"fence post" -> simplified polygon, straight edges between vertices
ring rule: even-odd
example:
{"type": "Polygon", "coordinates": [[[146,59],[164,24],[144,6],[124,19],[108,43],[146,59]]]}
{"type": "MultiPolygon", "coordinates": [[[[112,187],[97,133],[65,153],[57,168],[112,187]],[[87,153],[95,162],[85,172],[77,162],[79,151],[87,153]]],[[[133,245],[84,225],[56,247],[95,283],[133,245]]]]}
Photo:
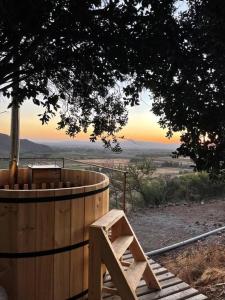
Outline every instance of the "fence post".
{"type": "Polygon", "coordinates": [[[63,164],[63,169],[65,166],[65,158],[64,157],[62,158],[63,164]]]}
{"type": "Polygon", "coordinates": [[[126,192],[127,176],[127,172],[122,173],[124,174],[123,181],[123,188],[122,203],[123,210],[126,214],[126,192]]]}

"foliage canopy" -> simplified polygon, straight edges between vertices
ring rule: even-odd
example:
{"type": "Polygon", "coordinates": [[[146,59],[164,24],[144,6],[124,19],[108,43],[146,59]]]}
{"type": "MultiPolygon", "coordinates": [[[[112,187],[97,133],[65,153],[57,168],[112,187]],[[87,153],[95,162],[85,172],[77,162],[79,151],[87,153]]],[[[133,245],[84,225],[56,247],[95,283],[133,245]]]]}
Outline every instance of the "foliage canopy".
{"type": "Polygon", "coordinates": [[[68,134],[75,135],[82,130],[86,131],[90,125],[94,129],[90,139],[94,141],[99,135],[107,147],[111,146],[108,139],[111,135],[116,145],[115,135],[127,122],[126,106],[138,104],[140,92],[143,86],[136,79],[140,72],[144,67],[144,62],[140,57],[146,58],[148,52],[148,61],[155,64],[155,52],[160,43],[158,24],[171,14],[173,1],[150,1],[134,0],[130,1],[72,0],[57,1],[53,0],[42,0],[38,1],[26,0],[19,1],[13,0],[0,0],[0,91],[7,97],[16,95],[15,100],[19,105],[27,98],[32,100],[35,104],[43,106],[45,110],[41,118],[42,122],[48,122],[52,114],[64,103],[60,116],[59,128],[66,128],[68,134]],[[20,81],[20,88],[15,88],[20,81]]]}
{"type": "Polygon", "coordinates": [[[225,6],[222,0],[186,0],[181,1],[169,0],[105,0],[76,0],[41,0],[37,1],[27,0],[0,0],[0,92],[9,97],[16,93],[15,101],[19,104],[30,98],[35,104],[43,106],[45,110],[41,118],[43,122],[48,122],[53,112],[61,107],[59,128],[65,128],[68,134],[75,135],[82,130],[87,131],[87,127],[93,127],[93,132],[90,138],[93,142],[100,136],[107,148],[111,146],[109,138],[115,143],[115,150],[118,150],[116,136],[118,132],[127,122],[127,106],[139,104],[140,90],[145,88],[151,91],[153,96],[153,112],[160,117],[160,126],[169,129],[168,136],[177,131],[183,132],[181,139],[182,144],[174,155],[189,155],[196,164],[196,169],[217,172],[225,168],[225,100],[224,96],[225,82],[225,44],[224,29],[225,6]],[[183,9],[177,10],[177,2],[183,9]],[[15,88],[20,81],[20,88],[15,88]]]}
{"type": "Polygon", "coordinates": [[[169,128],[168,136],[173,132],[182,131],[181,141],[182,143],[175,154],[175,156],[179,155],[190,156],[195,163],[198,171],[205,170],[212,173],[218,173],[225,168],[225,34],[225,25],[224,21],[225,15],[225,6],[223,1],[218,0],[214,1],[206,0],[189,0],[180,2],[186,2],[187,6],[185,10],[177,16],[175,36],[176,41],[168,51],[161,66],[154,69],[155,80],[149,82],[149,86],[154,93],[154,101],[153,110],[155,114],[161,117],[160,122],[161,126],[169,128]]]}

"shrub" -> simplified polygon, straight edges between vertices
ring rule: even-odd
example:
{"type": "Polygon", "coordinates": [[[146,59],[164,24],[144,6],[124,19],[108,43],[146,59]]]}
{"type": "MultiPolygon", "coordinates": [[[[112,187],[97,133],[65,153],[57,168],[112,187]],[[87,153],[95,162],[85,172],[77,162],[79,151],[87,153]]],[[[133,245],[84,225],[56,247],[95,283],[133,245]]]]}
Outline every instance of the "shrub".
{"type": "Polygon", "coordinates": [[[154,179],[149,182],[147,182],[143,187],[143,191],[146,205],[159,205],[166,202],[166,181],[160,178],[156,179],[154,179]]]}
{"type": "Polygon", "coordinates": [[[193,201],[200,201],[225,196],[225,186],[224,182],[215,182],[210,179],[207,173],[192,173],[173,178],[166,178],[160,177],[152,179],[147,182],[143,182],[144,202],[148,205],[158,205],[164,203],[170,202],[193,201]]]}

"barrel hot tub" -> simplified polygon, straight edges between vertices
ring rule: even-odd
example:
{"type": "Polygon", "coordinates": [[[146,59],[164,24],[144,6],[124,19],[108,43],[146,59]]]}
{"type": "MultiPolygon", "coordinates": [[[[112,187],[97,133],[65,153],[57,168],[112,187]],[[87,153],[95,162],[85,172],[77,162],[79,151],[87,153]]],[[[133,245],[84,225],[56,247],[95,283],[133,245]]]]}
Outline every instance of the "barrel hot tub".
{"type": "Polygon", "coordinates": [[[109,195],[108,190],[109,180],[107,176],[96,172],[65,169],[56,169],[54,174],[43,168],[41,177],[31,179],[31,170],[27,168],[19,170],[17,185],[10,189],[8,185],[8,170],[0,170],[0,286],[4,287],[10,300],[54,300],[77,299],[86,299],[88,287],[88,243],[89,235],[88,226],[108,211],[109,203],[109,195]],[[45,182],[41,183],[42,178],[45,182]],[[36,184],[33,179],[37,180],[36,184]]]}

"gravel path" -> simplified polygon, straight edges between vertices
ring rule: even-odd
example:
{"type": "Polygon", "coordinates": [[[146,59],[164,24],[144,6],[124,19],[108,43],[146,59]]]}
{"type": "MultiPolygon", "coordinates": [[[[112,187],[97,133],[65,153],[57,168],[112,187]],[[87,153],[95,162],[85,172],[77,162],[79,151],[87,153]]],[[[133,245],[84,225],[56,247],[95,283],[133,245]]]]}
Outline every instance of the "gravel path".
{"type": "Polygon", "coordinates": [[[170,205],[157,208],[150,208],[140,209],[134,212],[131,212],[128,216],[131,223],[143,247],[146,252],[166,246],[192,237],[206,232],[225,225],[225,200],[215,200],[203,204],[196,203],[176,205],[170,205]]]}

